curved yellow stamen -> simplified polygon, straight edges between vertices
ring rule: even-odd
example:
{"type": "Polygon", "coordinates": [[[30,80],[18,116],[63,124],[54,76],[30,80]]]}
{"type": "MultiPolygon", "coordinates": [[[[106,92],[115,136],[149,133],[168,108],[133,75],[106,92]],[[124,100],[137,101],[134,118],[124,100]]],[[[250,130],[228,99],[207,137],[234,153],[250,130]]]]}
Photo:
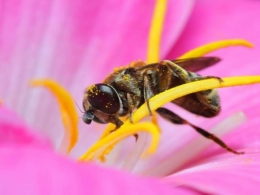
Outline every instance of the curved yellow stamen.
{"type": "MultiPolygon", "coordinates": [[[[147,63],[149,63],[158,62],[160,59],[160,48],[161,36],[163,29],[163,24],[166,12],[167,4],[167,0],[157,0],[156,3],[154,12],[153,16],[149,33],[148,44],[147,59],[147,63]]],[[[156,113],[154,111],[152,118],[152,122],[156,125],[158,126],[158,122],[156,113]]]]}
{"type": "Polygon", "coordinates": [[[78,159],[81,160],[89,160],[96,159],[102,157],[107,150],[109,148],[125,138],[133,135],[134,134],[141,132],[141,131],[150,133],[152,136],[152,138],[150,146],[145,153],[145,154],[149,154],[153,153],[156,149],[159,141],[160,135],[159,131],[156,125],[153,124],[149,122],[145,122],[143,123],[133,124],[123,125],[121,128],[114,132],[110,134],[95,144],[83,155],[78,159]]]}
{"type": "Polygon", "coordinates": [[[32,86],[40,86],[45,87],[51,91],[54,95],[59,103],[61,115],[62,115],[62,120],[65,128],[65,132],[64,139],[70,139],[62,142],[68,142],[67,151],[69,153],[76,143],[78,139],[78,118],[76,109],[74,105],[74,101],[73,99],[67,91],[57,83],[55,81],[48,79],[38,79],[36,80],[32,80],[31,83],[32,86]]]}
{"type": "MultiPolygon", "coordinates": [[[[208,79],[194,82],[181,85],[174,88],[172,88],[155,96],[150,99],[150,104],[151,110],[156,110],[156,109],[173,100],[191,93],[194,93],[200,91],[217,88],[221,88],[234,86],[247,85],[253,84],[260,83],[260,76],[239,76],[241,77],[236,77],[222,78],[223,82],[218,81],[220,80],[214,79],[208,79]]],[[[149,112],[146,105],[142,105],[133,115],[133,120],[135,123],[139,121],[143,118],[149,115],[149,112]]],[[[125,122],[125,124],[130,124],[129,120],[125,122]]]]}
{"type": "MultiPolygon", "coordinates": [[[[113,131],[116,129],[116,125],[115,125],[111,123],[109,123],[103,132],[100,138],[99,137],[100,140],[107,136],[108,135],[113,131]]],[[[127,120],[127,118],[125,117],[123,117],[119,119],[123,122],[127,120]]]]}
{"type": "Polygon", "coordinates": [[[160,130],[158,122],[157,113],[155,112],[154,111],[152,117],[151,122],[156,125],[157,125],[160,132],[161,132],[161,128],[160,130]]]}
{"type": "MultiPolygon", "coordinates": [[[[163,27],[163,23],[165,15],[167,3],[167,0],[157,0],[156,3],[153,16],[149,33],[148,43],[147,62],[148,63],[155,62],[159,61],[159,55],[160,45],[161,35],[163,27]]],[[[110,134],[111,130],[115,130],[115,125],[111,124],[109,124],[104,131],[100,138],[100,140],[101,140],[110,134]]],[[[152,122],[157,125],[157,120],[155,112],[153,115],[152,122]]],[[[110,151],[112,146],[106,150],[110,151]]],[[[101,159],[104,159],[104,156],[101,156],[101,159]]]]}
{"type": "Polygon", "coordinates": [[[243,46],[251,48],[254,46],[249,42],[245,40],[241,39],[231,39],[229,40],[223,40],[214,42],[201,46],[190,51],[179,57],[179,59],[190,58],[203,56],[209,53],[217,50],[223,48],[233,46],[243,46]]]}
{"type": "Polygon", "coordinates": [[[100,138],[100,140],[107,136],[112,132],[110,131],[112,131],[117,127],[115,125],[110,123],[110,125],[109,123],[103,132],[100,138]]]}
{"type": "Polygon", "coordinates": [[[159,60],[161,35],[163,27],[163,23],[165,15],[167,4],[167,0],[157,0],[156,3],[154,12],[150,29],[149,34],[148,44],[147,63],[158,62],[159,60]]]}

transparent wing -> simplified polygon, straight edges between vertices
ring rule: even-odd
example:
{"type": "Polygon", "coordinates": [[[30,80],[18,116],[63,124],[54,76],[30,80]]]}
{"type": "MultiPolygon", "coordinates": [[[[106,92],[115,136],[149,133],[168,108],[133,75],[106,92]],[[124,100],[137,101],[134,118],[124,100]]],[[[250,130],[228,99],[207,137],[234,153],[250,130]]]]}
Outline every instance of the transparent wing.
{"type": "Polygon", "coordinates": [[[180,66],[186,70],[189,71],[193,72],[197,72],[198,71],[206,68],[216,64],[217,63],[221,60],[220,58],[216,57],[199,57],[197,58],[192,58],[182,59],[170,60],[174,63],[180,66]]]}

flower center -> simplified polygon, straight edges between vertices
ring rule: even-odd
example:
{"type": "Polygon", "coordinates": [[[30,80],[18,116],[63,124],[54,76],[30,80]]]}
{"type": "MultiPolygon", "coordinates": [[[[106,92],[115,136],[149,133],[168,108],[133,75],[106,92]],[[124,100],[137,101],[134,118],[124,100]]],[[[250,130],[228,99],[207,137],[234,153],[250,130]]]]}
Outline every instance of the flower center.
{"type": "MultiPolygon", "coordinates": [[[[139,158],[143,152],[145,147],[144,146],[147,140],[147,132],[152,136],[151,143],[145,154],[151,154],[156,150],[160,137],[160,130],[157,124],[155,114],[151,122],[138,123],[140,120],[149,115],[146,103],[135,111],[132,117],[134,124],[131,124],[128,119],[117,131],[110,133],[112,128],[114,130],[114,125],[108,125],[100,139],[84,154],[78,160],[83,160],[104,159],[104,155],[108,154],[115,144],[116,144],[127,137],[132,136],[140,132],[146,132],[146,134],[140,136],[134,149],[136,153],[132,154],[124,165],[124,169],[131,169],[139,158]]],[[[31,82],[32,86],[42,86],[47,88],[54,94],[59,104],[65,132],[62,144],[62,148],[66,148],[68,154],[78,141],[78,118],[73,99],[69,93],[56,82],[48,79],[43,79],[41,80],[34,80],[31,82]]],[[[153,97],[149,101],[150,107],[152,111],[177,98],[192,93],[217,88],[260,83],[260,76],[250,76],[246,77],[238,77],[224,78],[222,83],[215,79],[210,79],[198,81],[182,85],[168,90],[153,97]]],[[[148,43],[147,63],[155,62],[159,62],[159,49],[161,35],[167,0],[157,0],[151,25],[148,43]]],[[[233,40],[224,40],[205,45],[195,49],[181,56],[180,58],[189,58],[200,57],[211,52],[225,47],[234,46],[241,46],[252,47],[252,44],[244,40],[235,39],[233,40]]]]}

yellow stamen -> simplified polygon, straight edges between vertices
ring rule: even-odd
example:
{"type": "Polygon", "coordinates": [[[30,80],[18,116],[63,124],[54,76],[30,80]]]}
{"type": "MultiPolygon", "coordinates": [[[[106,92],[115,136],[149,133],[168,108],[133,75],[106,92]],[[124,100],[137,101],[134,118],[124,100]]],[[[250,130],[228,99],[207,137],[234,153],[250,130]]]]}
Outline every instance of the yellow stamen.
{"type": "MultiPolygon", "coordinates": [[[[116,125],[115,125],[111,123],[107,125],[107,126],[100,137],[98,142],[110,134],[111,134],[112,131],[116,129],[116,125]]],[[[106,149],[103,153],[104,154],[100,155],[100,160],[101,162],[105,162],[105,155],[109,154],[112,149],[113,149],[114,145],[112,145],[106,149]]],[[[123,122],[126,120],[119,119],[123,122]]]]}
{"type": "Polygon", "coordinates": [[[115,125],[110,123],[110,125],[109,123],[103,132],[100,138],[100,140],[107,136],[112,132],[110,131],[112,131],[117,127],[115,125]]]}
{"type": "MultiPolygon", "coordinates": [[[[161,35],[163,27],[163,23],[166,11],[167,0],[157,0],[156,3],[153,16],[149,33],[148,46],[147,59],[147,63],[156,62],[160,61],[159,60],[159,55],[161,35]]],[[[115,125],[111,124],[109,124],[104,131],[100,139],[101,140],[110,134],[111,130],[115,130],[115,125]]],[[[153,114],[152,122],[157,125],[156,113],[153,114]]],[[[105,153],[107,153],[107,151],[110,151],[113,146],[110,146],[105,153]]],[[[104,156],[101,156],[100,159],[103,160],[105,159],[104,156]]],[[[131,65],[135,64],[133,62],[131,65]]]]}
{"type": "MultiPolygon", "coordinates": [[[[152,120],[151,120],[153,124],[157,125],[159,127],[157,115],[156,112],[153,112],[152,120]]],[[[160,127],[159,129],[160,133],[161,131],[160,127]]]]}
{"type": "Polygon", "coordinates": [[[192,50],[179,57],[179,59],[190,58],[203,56],[209,53],[217,50],[223,48],[233,46],[243,46],[248,47],[250,48],[254,46],[249,42],[245,40],[241,39],[232,39],[230,40],[225,40],[213,42],[199,47],[192,50]]]}
{"type": "Polygon", "coordinates": [[[147,63],[158,62],[159,60],[161,35],[163,27],[163,23],[165,15],[167,3],[167,0],[157,0],[156,3],[154,12],[150,29],[149,33],[148,48],[147,59],[147,63]]]}
{"type": "MultiPolygon", "coordinates": [[[[147,63],[149,63],[158,62],[160,59],[160,48],[161,36],[163,28],[163,24],[166,12],[167,2],[167,0],[157,0],[156,3],[154,12],[153,16],[149,33],[148,44],[147,59],[147,63]]],[[[154,111],[152,118],[152,122],[156,125],[158,126],[158,122],[156,113],[154,111]]]]}
{"type": "Polygon", "coordinates": [[[106,152],[108,148],[115,145],[116,144],[127,137],[131,136],[134,134],[141,132],[141,131],[150,133],[152,136],[152,138],[150,146],[145,153],[145,154],[149,154],[153,153],[156,149],[159,141],[160,135],[159,131],[156,125],[153,124],[149,122],[143,122],[145,123],[132,124],[124,125],[119,129],[113,133],[107,136],[92,146],[88,151],[88,152],[83,155],[78,159],[81,160],[90,160],[99,158],[104,155],[104,152],[106,152]]]}
{"type": "MultiPolygon", "coordinates": [[[[101,139],[102,139],[111,133],[112,130],[113,132],[116,128],[116,125],[115,125],[111,123],[110,124],[109,123],[103,132],[100,138],[101,139]]],[[[122,117],[119,119],[123,122],[127,120],[127,117],[122,117]]]]}
{"type": "Polygon", "coordinates": [[[76,143],[78,139],[78,118],[76,109],[74,105],[74,101],[73,99],[67,91],[57,83],[55,81],[48,79],[38,79],[36,80],[32,80],[31,83],[32,86],[41,86],[45,87],[51,91],[54,95],[56,98],[59,104],[63,122],[65,128],[65,132],[64,139],[68,139],[70,140],[65,140],[62,142],[69,142],[68,145],[67,152],[69,153],[76,143]]]}
{"type": "MultiPolygon", "coordinates": [[[[155,96],[150,99],[150,104],[151,110],[155,110],[160,107],[169,102],[173,101],[173,100],[191,93],[194,93],[200,91],[217,88],[221,88],[234,86],[247,85],[253,84],[260,83],[260,76],[239,76],[241,77],[236,77],[222,78],[224,82],[219,82],[219,80],[215,79],[208,79],[194,82],[181,85],[174,88],[168,90],[155,96]]],[[[133,115],[133,120],[135,123],[139,121],[143,118],[149,115],[149,112],[146,105],[144,103],[133,115]]],[[[130,121],[129,120],[124,123],[129,125],[130,121]]]]}

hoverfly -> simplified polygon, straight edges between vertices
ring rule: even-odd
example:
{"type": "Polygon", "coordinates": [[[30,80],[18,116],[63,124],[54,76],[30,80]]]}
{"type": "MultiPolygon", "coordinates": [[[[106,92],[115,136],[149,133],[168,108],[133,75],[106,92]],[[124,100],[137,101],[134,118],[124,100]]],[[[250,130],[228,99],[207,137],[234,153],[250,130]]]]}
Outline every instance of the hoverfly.
{"type": "MultiPolygon", "coordinates": [[[[165,60],[158,63],[146,64],[143,62],[138,62],[130,66],[119,69],[111,74],[101,83],[90,86],[85,92],[83,103],[84,113],[83,120],[86,124],[90,124],[92,120],[98,123],[114,123],[118,129],[123,123],[118,117],[124,116],[128,115],[132,123],[132,113],[134,109],[139,108],[142,104],[146,103],[148,109],[151,115],[152,113],[149,104],[149,99],[154,96],[168,89],[187,83],[194,81],[211,78],[215,78],[222,82],[221,78],[213,76],[202,76],[196,73],[198,71],[213,65],[221,60],[217,57],[197,57],[199,58],[169,60],[165,60]]],[[[172,102],[195,114],[206,117],[213,117],[219,114],[220,110],[220,103],[219,96],[216,89],[212,89],[187,95],[174,100],[172,102]]],[[[241,154],[244,152],[238,152],[230,148],[222,141],[214,135],[192,124],[166,108],[160,107],[156,111],[159,115],[165,119],[175,124],[185,124],[189,125],[204,137],[212,140],[230,152],[237,154],[241,154]]]]}

